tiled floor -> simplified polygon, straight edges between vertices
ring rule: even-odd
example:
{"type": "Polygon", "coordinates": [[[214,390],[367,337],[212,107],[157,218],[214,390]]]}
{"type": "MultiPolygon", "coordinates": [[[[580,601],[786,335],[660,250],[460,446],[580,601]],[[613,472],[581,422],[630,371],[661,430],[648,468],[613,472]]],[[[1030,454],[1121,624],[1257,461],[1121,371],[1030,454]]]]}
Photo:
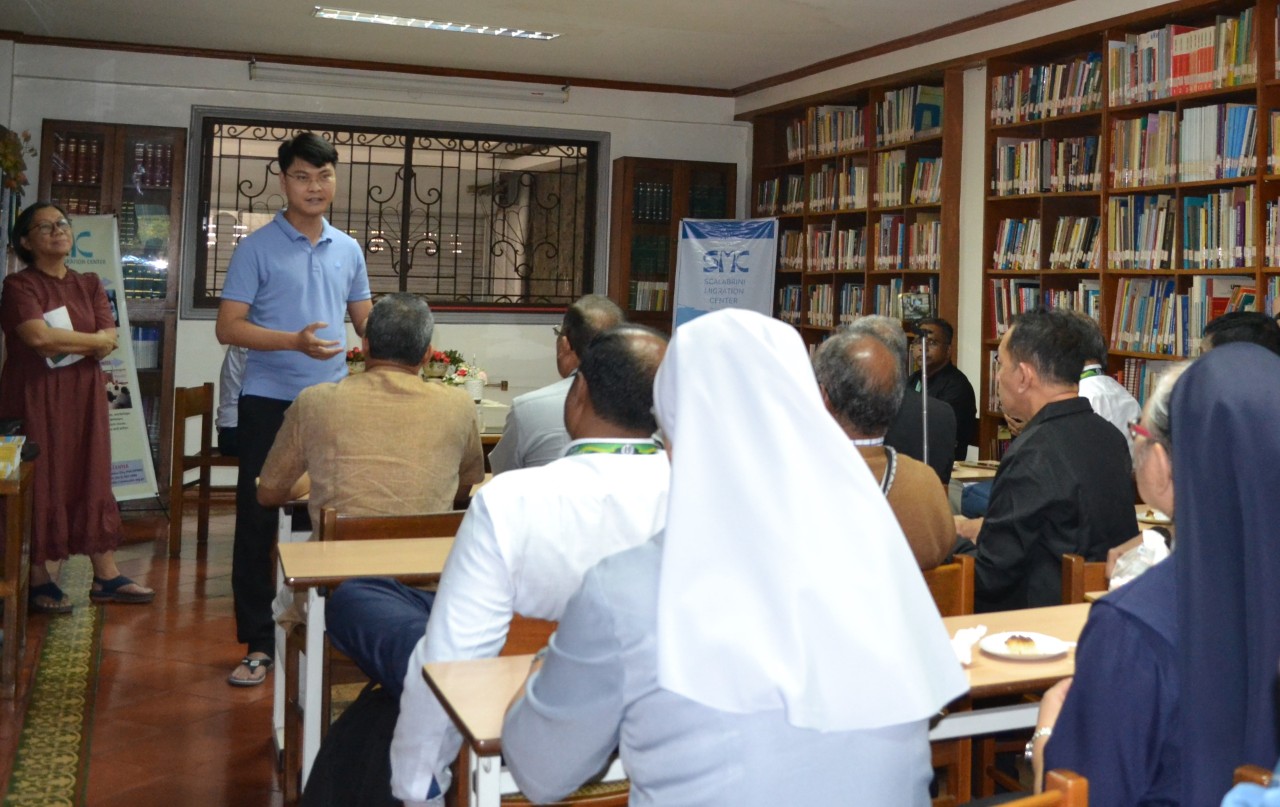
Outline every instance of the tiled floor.
{"type": "MultiPolygon", "coordinates": [[[[244,651],[235,641],[230,582],[231,539],[234,517],[231,507],[214,511],[207,550],[196,553],[193,517],[186,520],[182,558],[169,561],[162,540],[125,545],[118,554],[122,572],[157,589],[157,600],[149,606],[108,605],[91,749],[87,802],[90,807],[217,806],[252,807],[283,804],[270,739],[272,685],[270,679],[263,686],[245,689],[231,687],[224,681],[244,651]]],[[[17,733],[16,716],[0,706],[0,760],[11,760],[17,733]]],[[[126,529],[134,535],[162,538],[168,523],[161,517],[127,520],[126,529]]]]}

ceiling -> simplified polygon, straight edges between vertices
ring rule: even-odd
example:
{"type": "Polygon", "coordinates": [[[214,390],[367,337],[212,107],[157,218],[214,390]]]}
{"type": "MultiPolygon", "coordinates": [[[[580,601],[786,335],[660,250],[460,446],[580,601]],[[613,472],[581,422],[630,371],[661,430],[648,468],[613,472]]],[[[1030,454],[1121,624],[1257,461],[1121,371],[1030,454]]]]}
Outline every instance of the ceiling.
{"type": "Polygon", "coordinates": [[[253,54],[391,63],[437,68],[670,85],[731,90],[836,57],[1014,4],[1007,0],[594,0],[215,0],[0,0],[0,29],[26,35],[253,54]],[[324,20],[311,16],[316,3],[352,10],[557,32],[563,35],[554,41],[535,41],[324,20]]]}

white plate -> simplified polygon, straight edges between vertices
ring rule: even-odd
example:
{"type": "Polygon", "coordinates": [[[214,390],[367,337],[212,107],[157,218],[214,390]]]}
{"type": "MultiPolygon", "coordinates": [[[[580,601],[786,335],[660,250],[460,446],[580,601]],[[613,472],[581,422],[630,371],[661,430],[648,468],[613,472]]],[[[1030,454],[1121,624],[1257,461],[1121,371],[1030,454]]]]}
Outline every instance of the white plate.
{"type": "Polygon", "coordinates": [[[980,649],[989,655],[1004,659],[1020,661],[1037,661],[1057,658],[1067,653],[1073,644],[1048,635],[1029,631],[1012,631],[993,634],[983,638],[979,643],[980,649]],[[1031,639],[1036,644],[1033,652],[1014,653],[1007,648],[1006,641],[1014,635],[1031,639]]]}
{"type": "Polygon", "coordinates": [[[1138,521],[1148,523],[1166,525],[1171,523],[1171,518],[1167,515],[1158,510],[1152,509],[1147,509],[1138,515],[1138,521]]]}

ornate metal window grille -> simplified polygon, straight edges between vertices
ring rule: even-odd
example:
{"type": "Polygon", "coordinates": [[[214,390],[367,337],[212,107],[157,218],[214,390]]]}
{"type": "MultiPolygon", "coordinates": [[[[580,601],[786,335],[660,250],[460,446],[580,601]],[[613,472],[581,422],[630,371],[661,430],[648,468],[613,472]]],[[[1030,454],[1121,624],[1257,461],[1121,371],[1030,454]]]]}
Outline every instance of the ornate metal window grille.
{"type": "Polygon", "coordinates": [[[204,119],[200,147],[199,227],[194,266],[194,308],[216,308],[231,256],[239,240],[269,222],[284,204],[276,158],[279,143],[304,130],[314,131],[332,142],[339,152],[338,187],[328,219],[363,245],[373,295],[404,291],[424,295],[437,310],[524,311],[561,308],[591,290],[599,143],[410,130],[324,124],[284,123],[209,117],[204,119]]]}

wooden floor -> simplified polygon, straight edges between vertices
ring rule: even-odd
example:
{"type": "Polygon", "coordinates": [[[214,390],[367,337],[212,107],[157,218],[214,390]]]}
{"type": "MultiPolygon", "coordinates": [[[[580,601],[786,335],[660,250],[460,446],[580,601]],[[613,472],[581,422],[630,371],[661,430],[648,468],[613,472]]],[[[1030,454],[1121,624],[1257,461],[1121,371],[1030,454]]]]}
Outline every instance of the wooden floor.
{"type": "MultiPolygon", "coordinates": [[[[229,687],[225,679],[244,652],[236,642],[230,584],[233,508],[225,507],[214,512],[207,551],[196,553],[193,508],[185,526],[182,559],[167,559],[163,539],[167,529],[166,518],[131,515],[125,522],[131,540],[145,539],[122,548],[118,554],[122,572],[158,590],[155,602],[148,606],[107,605],[86,802],[91,807],[282,805],[270,736],[272,681],[247,689],[229,687]]],[[[20,680],[18,701],[0,706],[0,772],[7,783],[22,717],[24,696],[30,681],[30,669],[20,680]]],[[[32,616],[27,665],[29,669],[47,620],[59,617],[32,616]]]]}

